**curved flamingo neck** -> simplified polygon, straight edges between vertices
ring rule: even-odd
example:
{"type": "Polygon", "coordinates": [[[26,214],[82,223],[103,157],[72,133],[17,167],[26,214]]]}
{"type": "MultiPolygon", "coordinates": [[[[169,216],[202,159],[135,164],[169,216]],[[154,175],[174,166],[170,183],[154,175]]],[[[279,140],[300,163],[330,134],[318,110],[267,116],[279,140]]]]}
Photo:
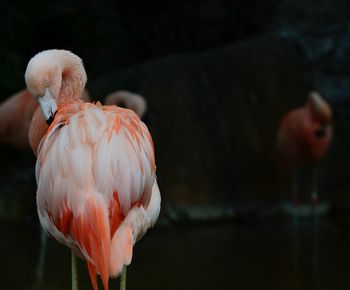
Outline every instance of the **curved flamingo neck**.
{"type": "Polygon", "coordinates": [[[147,108],[147,105],[145,99],[140,95],[126,91],[117,91],[105,97],[105,104],[108,105],[115,105],[123,107],[123,105],[128,109],[134,110],[136,114],[141,118],[143,117],[146,112],[147,108]]]}
{"type": "Polygon", "coordinates": [[[85,70],[81,62],[80,58],[71,53],[64,51],[56,51],[60,68],[60,72],[62,76],[62,80],[58,98],[57,99],[57,105],[60,107],[74,99],[78,99],[81,98],[86,82],[87,78],[85,70]]]}
{"type": "Polygon", "coordinates": [[[86,73],[81,59],[70,51],[53,49],[40,52],[29,61],[25,74],[25,78],[28,89],[34,97],[44,96],[47,86],[49,89],[51,94],[56,100],[57,105],[59,106],[71,100],[80,98],[83,92],[87,79],[86,73]]]}
{"type": "MultiPolygon", "coordinates": [[[[33,96],[42,97],[48,87],[51,95],[55,98],[58,109],[75,100],[82,98],[83,91],[87,80],[87,76],[81,59],[70,51],[53,49],[40,52],[32,58],[28,64],[25,75],[25,78],[28,90],[32,93],[33,96]]],[[[40,110],[37,110],[33,117],[29,133],[30,143],[35,155],[38,148],[40,141],[47,131],[48,127],[40,110]]]]}
{"type": "Polygon", "coordinates": [[[40,143],[42,139],[46,133],[49,127],[48,126],[43,116],[40,108],[37,108],[37,109],[34,114],[32,120],[29,130],[28,134],[29,140],[30,145],[35,155],[37,156],[37,151],[40,143]]]}

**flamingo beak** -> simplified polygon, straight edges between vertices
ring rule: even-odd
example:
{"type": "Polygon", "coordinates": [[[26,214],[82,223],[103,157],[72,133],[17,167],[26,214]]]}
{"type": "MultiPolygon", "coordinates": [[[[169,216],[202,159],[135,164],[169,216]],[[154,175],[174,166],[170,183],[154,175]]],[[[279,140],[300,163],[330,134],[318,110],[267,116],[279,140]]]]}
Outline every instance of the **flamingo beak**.
{"type": "Polygon", "coordinates": [[[54,98],[52,96],[50,92],[48,86],[45,90],[45,95],[43,96],[38,97],[39,104],[44,117],[48,125],[50,126],[54,119],[54,117],[57,111],[57,105],[54,98]]]}

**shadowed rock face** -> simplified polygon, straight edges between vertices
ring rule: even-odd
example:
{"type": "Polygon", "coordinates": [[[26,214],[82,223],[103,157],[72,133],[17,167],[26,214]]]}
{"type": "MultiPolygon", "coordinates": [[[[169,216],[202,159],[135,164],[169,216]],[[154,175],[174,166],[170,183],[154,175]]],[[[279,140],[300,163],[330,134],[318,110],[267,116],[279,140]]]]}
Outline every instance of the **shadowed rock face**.
{"type": "Polygon", "coordinates": [[[345,0],[323,1],[285,0],[278,3],[275,8],[275,13],[270,28],[280,34],[293,39],[299,44],[305,58],[305,75],[313,81],[316,89],[334,102],[349,102],[349,78],[350,72],[349,65],[350,61],[349,54],[350,47],[349,43],[350,35],[350,2],[345,0]]]}
{"type": "Polygon", "coordinates": [[[149,127],[154,138],[158,166],[157,170],[164,200],[179,204],[196,205],[219,201],[247,202],[257,198],[261,201],[280,199],[283,191],[283,174],[279,173],[275,153],[275,136],[279,120],[286,111],[303,103],[308,91],[302,79],[302,72],[299,57],[292,43],[282,38],[266,35],[261,37],[250,39],[240,44],[229,46],[199,54],[176,55],[159,60],[153,61],[120,73],[103,76],[88,88],[93,96],[101,98],[109,92],[118,89],[126,89],[142,94],[148,102],[149,114],[149,127]]]}
{"type": "MultiPolygon", "coordinates": [[[[292,108],[303,105],[310,88],[303,80],[303,72],[300,57],[292,41],[272,35],[265,35],[260,37],[249,39],[237,45],[228,46],[198,54],[175,55],[158,60],[151,61],[124,71],[103,76],[89,87],[92,97],[102,100],[108,93],[119,89],[128,90],[142,94],[147,99],[149,111],[146,120],[155,142],[159,182],[163,196],[164,205],[170,205],[169,213],[175,206],[177,218],[184,216],[197,219],[219,218],[226,215],[232,217],[232,210],[225,211],[225,205],[238,206],[250,209],[256,205],[276,204],[282,200],[290,199],[290,174],[280,169],[276,154],[276,132],[282,115],[292,108]],[[215,206],[205,212],[209,205],[215,206]]],[[[2,193],[0,201],[0,219],[14,220],[31,213],[35,216],[35,198],[34,157],[24,154],[13,160],[14,151],[4,147],[6,153],[1,156],[3,166],[1,182],[2,193]]],[[[344,108],[335,108],[334,121],[335,140],[328,155],[320,164],[321,200],[332,191],[340,191],[347,187],[348,162],[343,153],[347,151],[348,143],[349,112],[344,108]]],[[[310,184],[310,171],[307,167],[301,174],[300,182],[301,193],[309,202],[310,184]]],[[[332,196],[328,199],[341,204],[346,198],[346,191],[341,195],[332,196]]]]}
{"type": "MultiPolygon", "coordinates": [[[[128,89],[145,95],[149,104],[149,112],[146,118],[155,140],[159,178],[164,198],[175,204],[207,204],[217,201],[251,204],[256,201],[273,201],[290,197],[290,175],[279,170],[275,154],[275,132],[280,117],[288,110],[304,104],[309,87],[302,79],[311,80],[317,90],[329,100],[334,109],[334,141],[326,157],[320,164],[321,201],[325,196],[340,205],[349,204],[349,182],[350,162],[348,162],[350,138],[349,82],[350,44],[350,2],[346,0],[322,1],[286,0],[249,1],[239,0],[212,0],[165,3],[157,1],[116,2],[106,1],[102,6],[100,2],[66,1],[53,5],[40,0],[40,5],[32,5],[31,1],[17,5],[19,1],[5,3],[1,11],[3,32],[0,53],[0,94],[2,99],[23,88],[23,72],[30,57],[39,50],[55,47],[71,49],[84,59],[90,81],[104,72],[119,68],[119,72],[104,75],[90,86],[93,97],[102,99],[107,94],[117,89],[128,89]],[[238,44],[197,53],[203,50],[234,42],[238,44]],[[142,61],[161,56],[167,57],[135,66],[142,61]],[[193,52],[189,54],[168,56],[173,52],[193,52]],[[272,31],[286,38],[281,38],[265,34],[272,31]],[[59,27],[65,34],[51,34],[59,27]],[[253,39],[247,38],[258,34],[263,36],[253,39]]],[[[0,219],[17,218],[19,214],[35,214],[34,158],[24,153],[20,156],[7,146],[0,157],[2,164],[0,180],[0,219]]],[[[303,193],[310,193],[310,171],[308,167],[301,175],[303,193]]]]}

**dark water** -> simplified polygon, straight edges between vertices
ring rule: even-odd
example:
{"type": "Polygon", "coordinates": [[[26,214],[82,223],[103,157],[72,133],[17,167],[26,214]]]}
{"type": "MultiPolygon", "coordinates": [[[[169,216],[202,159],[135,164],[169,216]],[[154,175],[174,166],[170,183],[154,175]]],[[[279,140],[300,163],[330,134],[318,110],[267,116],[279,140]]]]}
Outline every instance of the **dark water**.
{"type": "MultiPolygon", "coordinates": [[[[348,265],[350,256],[348,248],[350,240],[348,235],[343,233],[339,227],[327,219],[321,222],[320,229],[316,234],[311,220],[301,221],[298,236],[294,234],[290,220],[278,221],[251,222],[242,224],[218,224],[177,229],[156,229],[151,231],[135,246],[133,262],[128,268],[127,289],[181,290],[192,289],[314,289],[350,289],[348,265]]],[[[0,290],[39,289],[35,284],[35,269],[39,247],[39,232],[36,226],[19,226],[1,225],[1,231],[0,290]]],[[[70,289],[70,252],[51,238],[48,245],[48,253],[44,279],[40,289],[51,290],[70,289]]],[[[80,289],[92,289],[84,262],[79,261],[80,289]]],[[[118,279],[110,282],[110,289],[119,289],[118,279]]]]}

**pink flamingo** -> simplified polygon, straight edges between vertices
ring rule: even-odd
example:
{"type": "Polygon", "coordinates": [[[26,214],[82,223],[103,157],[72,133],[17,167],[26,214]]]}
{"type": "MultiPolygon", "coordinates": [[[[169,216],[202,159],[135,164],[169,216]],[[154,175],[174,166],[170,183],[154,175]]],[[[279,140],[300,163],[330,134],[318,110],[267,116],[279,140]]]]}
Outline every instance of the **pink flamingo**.
{"type": "Polygon", "coordinates": [[[38,106],[37,102],[35,100],[27,90],[23,90],[9,98],[3,102],[0,106],[0,142],[3,143],[10,144],[17,148],[21,150],[25,149],[29,149],[28,132],[31,120],[34,113],[38,106]]]}
{"type": "Polygon", "coordinates": [[[33,118],[29,134],[30,143],[34,152],[37,156],[36,173],[38,187],[37,192],[38,215],[43,228],[60,242],[72,249],[72,287],[77,290],[77,282],[75,262],[75,254],[86,260],[93,287],[97,290],[96,274],[101,274],[104,289],[108,289],[108,277],[116,277],[122,272],[121,287],[125,290],[125,266],[131,262],[133,245],[156,221],[160,208],[160,194],[155,175],[155,163],[152,139],[146,126],[133,111],[113,106],[105,106],[82,102],[79,97],[84,89],[87,77],[81,59],[69,51],[61,50],[50,50],[39,53],[29,61],[25,75],[28,90],[36,97],[40,105],[33,118]],[[46,129],[46,122],[50,127],[46,129]]]}
{"type": "MultiPolygon", "coordinates": [[[[28,90],[23,90],[10,97],[0,105],[0,143],[3,143],[11,145],[19,150],[29,150],[30,148],[28,133],[33,116],[38,106],[38,102],[33,97],[28,90]]],[[[41,244],[40,251],[36,273],[37,273],[37,283],[41,283],[45,261],[47,242],[47,234],[42,229],[40,238],[41,244]]],[[[82,99],[87,102],[91,100],[88,92],[85,89],[82,94],[82,99]]],[[[46,124],[46,130],[48,127],[46,124]]]]}
{"type": "Polygon", "coordinates": [[[326,153],[332,140],[332,127],[331,123],[332,117],[332,112],[331,108],[323,98],[316,92],[311,92],[304,107],[293,110],[287,113],[282,120],[278,132],[278,146],[283,166],[293,171],[293,196],[294,200],[293,217],[293,223],[294,233],[293,237],[294,249],[294,263],[298,272],[299,267],[299,235],[298,231],[299,217],[299,200],[297,184],[297,168],[310,163],[314,166],[313,171],[311,198],[313,204],[314,226],[314,244],[312,249],[313,261],[313,273],[317,273],[318,266],[319,224],[319,212],[316,206],[319,202],[317,186],[318,187],[316,164],[326,153]]]}
{"type": "MultiPolygon", "coordinates": [[[[10,97],[0,105],[0,143],[10,144],[19,150],[29,150],[30,148],[28,133],[33,116],[38,106],[38,102],[33,97],[28,90],[25,89],[10,97]]],[[[142,96],[126,91],[117,91],[105,97],[106,104],[111,105],[115,104],[135,111],[141,119],[146,110],[146,101],[142,96]]],[[[40,239],[41,243],[37,269],[37,283],[40,284],[43,276],[47,244],[47,236],[44,230],[42,229],[40,239]]],[[[91,101],[88,91],[85,88],[82,95],[82,99],[87,102],[91,101]]],[[[40,113],[36,116],[40,118],[40,113]]]]}
{"type": "MultiPolygon", "coordinates": [[[[30,149],[28,134],[29,129],[32,118],[35,112],[38,107],[38,103],[33,97],[28,90],[23,90],[5,100],[0,106],[0,143],[9,144],[20,150],[26,150],[30,149]]],[[[91,100],[88,93],[85,89],[83,92],[82,99],[88,102],[91,100]]]]}
{"type": "MultiPolygon", "coordinates": [[[[295,171],[300,166],[308,164],[315,164],[326,154],[332,139],[332,127],[331,123],[332,117],[332,112],[331,108],[323,98],[316,92],[311,92],[304,107],[289,111],[282,119],[279,127],[277,140],[278,144],[278,148],[281,155],[282,164],[287,168],[295,171]]],[[[314,204],[318,204],[317,179],[317,175],[314,169],[313,180],[314,178],[311,198],[314,204]]],[[[296,180],[296,175],[294,174],[293,190],[294,194],[294,202],[297,204],[299,200],[297,191],[296,180]]]]}
{"type": "Polygon", "coordinates": [[[138,94],[123,90],[119,90],[121,91],[116,91],[110,94],[105,97],[105,104],[108,105],[115,105],[133,110],[139,117],[141,120],[145,114],[147,110],[147,105],[146,101],[143,96],[142,96],[138,94]]]}

